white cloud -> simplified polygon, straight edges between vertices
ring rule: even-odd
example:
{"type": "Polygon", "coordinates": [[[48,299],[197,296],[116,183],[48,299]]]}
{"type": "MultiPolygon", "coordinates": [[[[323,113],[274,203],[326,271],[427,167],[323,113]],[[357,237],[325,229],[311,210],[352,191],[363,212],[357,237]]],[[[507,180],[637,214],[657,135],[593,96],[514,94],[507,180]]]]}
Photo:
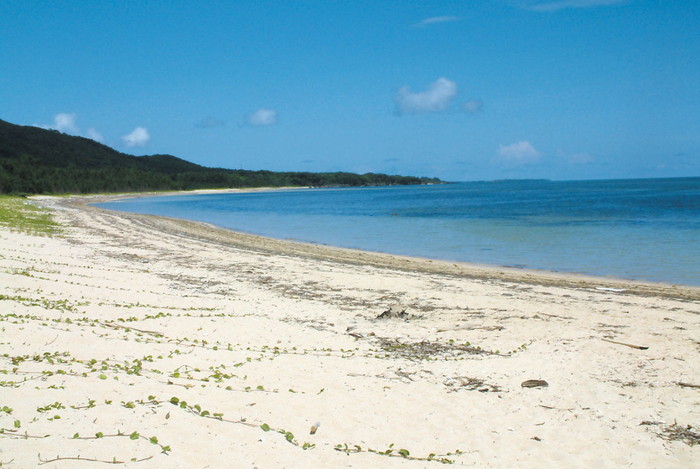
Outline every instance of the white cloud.
{"type": "Polygon", "coordinates": [[[548,0],[527,0],[523,2],[520,2],[520,6],[527,9],[537,11],[554,11],[567,8],[582,8],[612,5],[626,2],[630,0],[548,0]]]}
{"type": "Polygon", "coordinates": [[[463,109],[468,112],[471,113],[475,113],[480,111],[483,107],[483,103],[481,100],[477,99],[471,99],[469,100],[463,104],[463,109]]]}
{"type": "Polygon", "coordinates": [[[104,142],[104,138],[100,132],[93,128],[89,128],[84,135],[80,131],[76,123],[77,119],[77,113],[59,113],[53,116],[54,123],[50,125],[33,124],[34,126],[45,129],[56,130],[68,134],[85,136],[93,140],[103,143],[104,142]]]}
{"type": "Polygon", "coordinates": [[[457,93],[457,83],[442,77],[430,84],[426,91],[419,92],[415,93],[411,92],[409,87],[405,86],[399,89],[396,99],[398,113],[405,113],[437,112],[446,109],[457,93]]]}
{"type": "Polygon", "coordinates": [[[426,27],[435,24],[443,23],[460,21],[461,18],[454,16],[438,16],[436,17],[432,17],[424,19],[415,25],[417,27],[426,27]]]}
{"type": "Polygon", "coordinates": [[[53,116],[54,123],[49,125],[34,124],[35,127],[46,129],[57,130],[64,133],[73,134],[78,134],[79,130],[76,124],[77,116],[75,113],[59,113],[53,116]]]}
{"type": "Polygon", "coordinates": [[[60,132],[76,134],[79,132],[78,128],[75,123],[77,116],[75,113],[59,113],[54,116],[54,128],[60,132]]]}
{"type": "Polygon", "coordinates": [[[501,157],[508,162],[518,164],[537,163],[540,159],[541,154],[534,147],[529,141],[521,141],[508,145],[499,145],[499,149],[498,152],[501,157]]]}
{"type": "Polygon", "coordinates": [[[150,136],[147,129],[143,127],[137,127],[129,134],[125,135],[121,137],[124,144],[128,147],[142,147],[146,145],[150,140],[150,136]]]}
{"type": "Polygon", "coordinates": [[[87,137],[98,142],[103,143],[104,143],[104,138],[100,132],[93,128],[89,128],[86,133],[87,137]]]}
{"type": "Polygon", "coordinates": [[[276,124],[278,114],[276,110],[272,109],[261,108],[253,113],[247,116],[246,121],[249,125],[256,126],[267,126],[276,124]]]}

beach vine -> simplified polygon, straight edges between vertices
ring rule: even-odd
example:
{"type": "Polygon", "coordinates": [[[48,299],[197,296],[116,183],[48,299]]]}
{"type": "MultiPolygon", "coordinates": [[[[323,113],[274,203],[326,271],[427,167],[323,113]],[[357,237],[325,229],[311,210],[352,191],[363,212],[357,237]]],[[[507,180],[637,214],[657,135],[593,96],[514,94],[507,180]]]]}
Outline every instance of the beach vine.
{"type": "Polygon", "coordinates": [[[383,450],[377,450],[369,447],[364,448],[359,445],[349,445],[346,443],[334,446],[335,450],[346,454],[369,453],[389,457],[396,457],[410,460],[419,461],[435,462],[445,464],[454,464],[455,460],[448,457],[451,456],[458,456],[465,453],[459,450],[442,454],[431,453],[427,456],[421,457],[411,455],[410,451],[404,448],[396,449],[393,443],[389,445],[387,449],[383,450]]]}
{"type": "Polygon", "coordinates": [[[50,211],[44,208],[40,208],[24,197],[2,195],[0,198],[0,226],[6,226],[11,230],[34,235],[45,236],[51,236],[60,233],[61,226],[53,218],[50,211]]]}

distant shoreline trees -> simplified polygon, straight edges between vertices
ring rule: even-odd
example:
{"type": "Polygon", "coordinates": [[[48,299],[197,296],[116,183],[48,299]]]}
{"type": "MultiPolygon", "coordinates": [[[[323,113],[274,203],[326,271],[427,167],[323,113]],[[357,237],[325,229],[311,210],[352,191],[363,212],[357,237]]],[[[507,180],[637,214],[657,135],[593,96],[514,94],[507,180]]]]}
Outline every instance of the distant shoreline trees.
{"type": "Polygon", "coordinates": [[[0,194],[49,194],[180,190],[263,187],[346,187],[429,184],[441,183],[440,179],[368,173],[360,174],[341,172],[314,173],[308,172],[284,172],[237,170],[204,167],[170,155],[155,155],[139,157],[122,153],[90,139],[63,134],[57,131],[28,126],[19,126],[0,120],[0,194]]]}

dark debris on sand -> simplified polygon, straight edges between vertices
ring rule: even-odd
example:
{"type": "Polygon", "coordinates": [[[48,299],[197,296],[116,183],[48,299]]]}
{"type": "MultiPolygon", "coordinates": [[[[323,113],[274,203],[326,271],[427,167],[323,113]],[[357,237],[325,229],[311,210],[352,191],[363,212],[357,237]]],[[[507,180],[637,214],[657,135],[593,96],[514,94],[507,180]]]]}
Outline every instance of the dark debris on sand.
{"type": "Polygon", "coordinates": [[[678,425],[676,421],[671,425],[665,425],[661,422],[642,421],[639,425],[659,426],[658,436],[668,441],[681,441],[690,446],[693,446],[700,443],[700,432],[690,425],[682,426],[684,425],[678,425]]]}
{"type": "Polygon", "coordinates": [[[415,360],[426,360],[449,357],[455,357],[463,355],[495,355],[496,353],[481,348],[477,346],[473,346],[468,343],[461,344],[455,343],[443,343],[424,340],[413,342],[408,341],[404,342],[398,339],[392,338],[376,337],[378,344],[384,351],[389,352],[404,358],[415,360]]]}

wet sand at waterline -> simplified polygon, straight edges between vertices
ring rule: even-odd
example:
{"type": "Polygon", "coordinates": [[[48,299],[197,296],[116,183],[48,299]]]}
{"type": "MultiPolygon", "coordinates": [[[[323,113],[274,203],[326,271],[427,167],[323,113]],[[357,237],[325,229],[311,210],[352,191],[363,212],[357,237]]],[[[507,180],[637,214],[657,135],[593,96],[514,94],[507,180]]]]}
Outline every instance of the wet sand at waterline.
{"type": "Polygon", "coordinates": [[[478,467],[691,467],[700,454],[698,427],[700,420],[700,288],[431,261],[246,236],[195,222],[103,211],[83,204],[99,198],[44,198],[35,201],[54,210],[56,219],[65,227],[59,237],[33,236],[0,228],[1,362],[0,462],[9,467],[68,467],[103,467],[105,462],[123,461],[129,467],[301,467],[439,467],[442,463],[478,467]]]}

